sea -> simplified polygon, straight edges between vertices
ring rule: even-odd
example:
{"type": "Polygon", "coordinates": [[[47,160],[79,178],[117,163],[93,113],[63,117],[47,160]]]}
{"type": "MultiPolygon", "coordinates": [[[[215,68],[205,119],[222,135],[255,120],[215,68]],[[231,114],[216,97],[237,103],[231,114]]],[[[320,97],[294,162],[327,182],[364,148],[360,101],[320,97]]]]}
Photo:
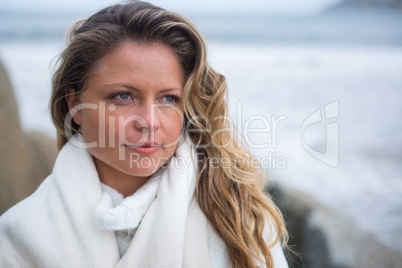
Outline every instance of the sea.
{"type": "MultiPolygon", "coordinates": [[[[208,46],[208,59],[212,67],[226,77],[228,86],[228,98],[230,119],[242,133],[253,154],[262,163],[268,174],[276,183],[302,191],[331,209],[341,214],[386,245],[402,251],[402,13],[393,11],[371,11],[326,12],[307,15],[285,15],[265,14],[257,11],[251,14],[193,13],[186,14],[200,29],[204,35],[208,46]]],[[[42,131],[54,137],[55,131],[50,120],[48,105],[50,96],[51,78],[58,56],[65,46],[65,33],[72,21],[89,15],[78,12],[41,13],[0,11],[0,58],[9,72],[19,110],[20,122],[25,131],[42,131]]]]}

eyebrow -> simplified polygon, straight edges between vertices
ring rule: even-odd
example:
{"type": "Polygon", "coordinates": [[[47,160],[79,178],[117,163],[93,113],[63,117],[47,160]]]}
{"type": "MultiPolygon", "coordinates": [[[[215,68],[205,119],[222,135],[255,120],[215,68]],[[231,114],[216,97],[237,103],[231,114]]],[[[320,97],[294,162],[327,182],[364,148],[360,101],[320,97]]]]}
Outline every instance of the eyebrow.
{"type": "MultiPolygon", "coordinates": [[[[118,86],[127,88],[127,89],[135,92],[139,92],[140,93],[144,91],[138,88],[127,84],[117,83],[112,83],[110,84],[105,84],[105,87],[109,87],[118,86]]],[[[178,88],[167,88],[165,89],[159,90],[156,92],[161,93],[165,93],[173,91],[180,91],[180,89],[178,88]]]]}

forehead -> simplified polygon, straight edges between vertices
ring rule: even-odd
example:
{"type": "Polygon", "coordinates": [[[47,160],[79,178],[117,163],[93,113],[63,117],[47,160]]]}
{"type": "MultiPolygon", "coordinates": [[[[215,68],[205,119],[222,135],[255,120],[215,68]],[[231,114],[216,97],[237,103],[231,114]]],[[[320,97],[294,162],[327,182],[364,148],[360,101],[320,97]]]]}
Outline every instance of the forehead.
{"type": "Polygon", "coordinates": [[[134,41],[125,41],[119,45],[102,59],[98,62],[97,69],[104,67],[104,65],[112,65],[115,67],[119,66],[144,67],[142,68],[150,67],[153,65],[159,66],[160,69],[163,69],[175,67],[180,64],[176,56],[173,52],[168,46],[164,44],[159,42],[147,43],[142,43],[134,41]]]}
{"type": "Polygon", "coordinates": [[[134,87],[183,87],[184,81],[184,75],[178,60],[172,50],[167,46],[161,43],[157,43],[145,44],[134,41],[126,41],[118,46],[117,48],[100,60],[88,80],[89,83],[105,84],[116,83],[120,83],[135,84],[134,87]]]}

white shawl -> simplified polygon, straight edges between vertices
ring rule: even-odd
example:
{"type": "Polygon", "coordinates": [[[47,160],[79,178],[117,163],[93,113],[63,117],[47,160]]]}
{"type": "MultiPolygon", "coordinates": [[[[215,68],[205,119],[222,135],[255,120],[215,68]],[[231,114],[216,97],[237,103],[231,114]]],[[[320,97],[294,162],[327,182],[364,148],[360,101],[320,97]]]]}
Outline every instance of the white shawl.
{"type": "MultiPolygon", "coordinates": [[[[61,150],[52,173],[41,185],[35,193],[15,206],[0,217],[0,267],[170,267],[227,267],[227,254],[225,250],[219,250],[223,244],[219,237],[211,231],[206,219],[196,202],[194,196],[196,177],[194,162],[195,155],[190,146],[185,142],[177,149],[176,154],[169,162],[169,167],[163,172],[158,190],[157,197],[150,205],[126,253],[120,258],[114,232],[98,230],[95,223],[94,214],[102,195],[101,185],[91,156],[86,149],[78,148],[69,142],[61,150]]],[[[279,244],[272,250],[276,267],[288,267],[279,244]]]]}

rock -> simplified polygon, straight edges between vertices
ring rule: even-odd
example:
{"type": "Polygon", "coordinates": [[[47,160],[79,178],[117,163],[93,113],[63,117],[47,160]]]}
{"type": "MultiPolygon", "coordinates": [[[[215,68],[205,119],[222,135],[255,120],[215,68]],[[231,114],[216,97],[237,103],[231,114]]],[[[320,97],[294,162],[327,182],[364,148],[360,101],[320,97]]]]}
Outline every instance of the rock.
{"type": "Polygon", "coordinates": [[[49,137],[43,133],[37,132],[29,132],[25,134],[28,145],[30,153],[30,159],[32,159],[34,168],[32,178],[35,188],[52,172],[54,163],[56,158],[58,154],[58,151],[56,142],[53,138],[49,137]]]}
{"type": "Polygon", "coordinates": [[[289,267],[298,268],[302,268],[307,267],[311,268],[334,267],[329,265],[330,263],[329,251],[323,234],[320,229],[314,228],[309,224],[309,216],[314,208],[315,201],[310,197],[304,194],[294,190],[286,188],[286,189],[282,186],[276,185],[271,189],[269,190],[275,202],[281,210],[284,216],[289,235],[289,244],[291,251],[287,252],[288,263],[293,265],[289,267]]]}
{"type": "Polygon", "coordinates": [[[4,212],[5,210],[19,200],[26,196],[32,187],[31,181],[29,179],[32,173],[32,162],[29,156],[29,149],[20,125],[17,105],[9,78],[3,65],[0,62],[0,138],[0,213],[4,212]]]}
{"type": "Polygon", "coordinates": [[[19,121],[19,115],[17,105],[10,80],[4,67],[0,61],[0,154],[0,215],[13,205],[29,195],[37,188],[40,183],[50,172],[57,154],[55,141],[46,137],[43,134],[33,133],[24,134],[19,121]]]}
{"type": "Polygon", "coordinates": [[[402,0],[345,0],[338,4],[333,7],[332,10],[339,10],[358,9],[397,9],[402,10],[402,0]]]}
{"type": "Polygon", "coordinates": [[[402,267],[402,252],[384,245],[379,240],[371,234],[364,231],[364,226],[358,226],[344,215],[338,212],[332,210],[298,190],[292,189],[283,185],[276,185],[271,192],[274,199],[283,212],[291,238],[289,243],[294,251],[300,255],[290,253],[289,258],[289,263],[293,263],[294,268],[302,267],[317,268],[327,267],[334,268],[359,267],[402,267]]]}

